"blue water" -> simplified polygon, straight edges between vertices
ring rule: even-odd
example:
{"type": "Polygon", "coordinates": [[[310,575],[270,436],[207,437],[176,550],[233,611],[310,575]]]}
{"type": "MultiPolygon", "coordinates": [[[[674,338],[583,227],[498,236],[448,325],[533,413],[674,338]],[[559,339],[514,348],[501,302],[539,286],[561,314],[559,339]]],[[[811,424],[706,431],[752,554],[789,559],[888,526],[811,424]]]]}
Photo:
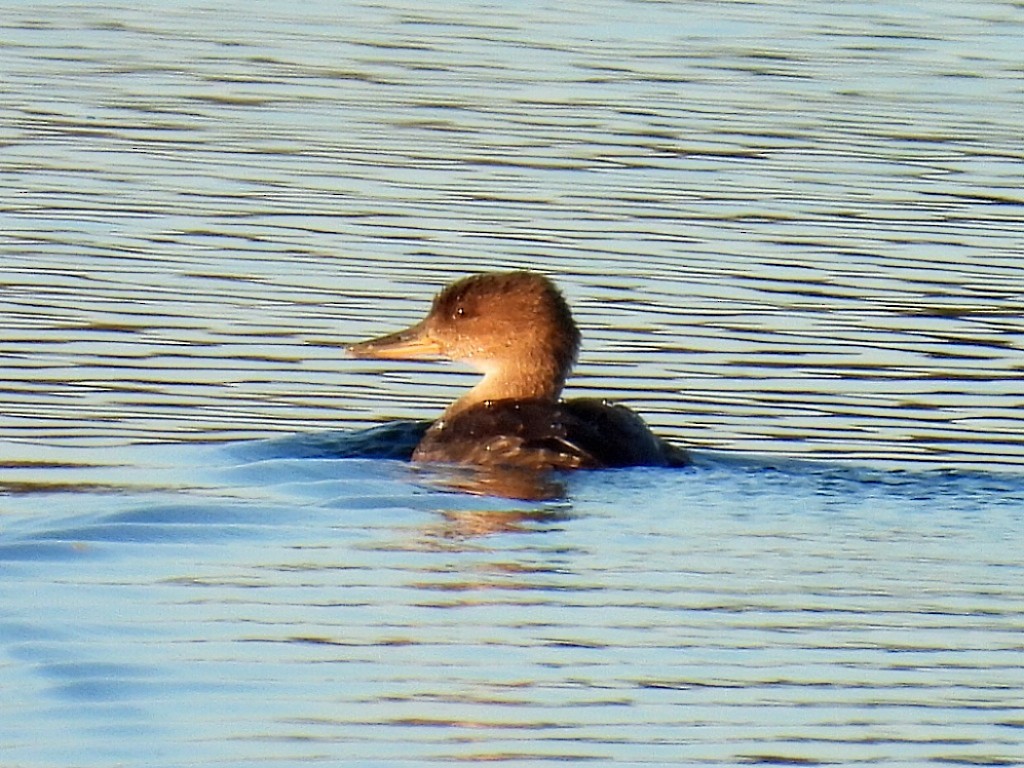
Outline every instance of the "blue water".
{"type": "MultiPolygon", "coordinates": [[[[900,473],[801,463],[781,464],[699,455],[695,468],[579,472],[569,478],[567,499],[532,504],[444,491],[442,469],[420,469],[396,460],[287,458],[238,459],[254,445],[133,448],[133,467],[80,467],[76,488],[27,487],[7,497],[0,551],[4,693],[0,731],[7,765],[288,765],[315,762],[393,765],[486,761],[517,765],[590,760],[631,764],[856,763],[1018,764],[1024,743],[1024,666],[1020,665],[1024,574],[1018,533],[1024,517],[1024,479],[990,474],[900,473]]],[[[73,463],[78,457],[50,453],[47,461],[73,463]]]]}
{"type": "Polygon", "coordinates": [[[151,2],[6,3],[0,14],[0,766],[7,768],[150,766],[546,764],[645,765],[1024,765],[1024,441],[1024,317],[1021,4],[1002,0],[928,3],[682,2],[514,3],[151,2]],[[370,456],[354,433],[389,419],[432,419],[474,379],[453,365],[346,360],[340,347],[415,321],[440,285],[472,271],[538,268],[564,288],[585,337],[569,396],[609,396],[633,406],[665,437],[696,450],[694,467],[574,473],[531,493],[467,473],[370,456]]]}

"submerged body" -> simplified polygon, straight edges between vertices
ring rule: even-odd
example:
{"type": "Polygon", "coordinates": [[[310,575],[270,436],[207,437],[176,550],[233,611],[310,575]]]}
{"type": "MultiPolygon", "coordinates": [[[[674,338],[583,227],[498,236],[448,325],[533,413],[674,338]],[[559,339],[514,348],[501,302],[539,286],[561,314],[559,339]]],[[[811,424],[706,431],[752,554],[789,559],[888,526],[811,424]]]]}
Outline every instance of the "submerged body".
{"type": "Polygon", "coordinates": [[[438,357],[467,362],[485,375],[478,384],[449,407],[426,431],[413,453],[413,460],[487,466],[506,466],[530,469],[572,469],[635,466],[681,466],[689,463],[686,452],[655,436],[639,416],[624,406],[588,398],[561,400],[559,396],[579,350],[580,336],[564,298],[547,278],[533,272],[519,272],[478,274],[451,284],[436,297],[426,319],[406,330],[349,347],[353,357],[394,359],[438,357]]]}

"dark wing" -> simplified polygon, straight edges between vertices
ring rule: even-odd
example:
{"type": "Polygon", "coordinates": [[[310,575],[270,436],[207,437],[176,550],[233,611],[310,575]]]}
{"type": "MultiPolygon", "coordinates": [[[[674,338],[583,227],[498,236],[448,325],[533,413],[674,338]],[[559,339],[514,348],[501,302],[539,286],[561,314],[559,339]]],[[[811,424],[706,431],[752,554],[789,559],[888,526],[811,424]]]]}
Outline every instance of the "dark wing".
{"type": "Polygon", "coordinates": [[[511,466],[537,470],[554,469],[571,469],[602,466],[570,438],[565,413],[560,404],[541,401],[502,400],[486,402],[461,412],[450,418],[439,420],[429,429],[413,454],[413,460],[492,466],[511,466]]]}
{"type": "Polygon", "coordinates": [[[414,460],[464,464],[513,466],[540,470],[640,466],[681,466],[688,462],[685,453],[654,436],[640,417],[625,407],[610,405],[597,400],[578,399],[563,402],[504,400],[483,403],[458,414],[453,418],[439,421],[429,429],[413,455],[414,460]]]}
{"type": "Polygon", "coordinates": [[[656,436],[640,416],[625,406],[589,398],[579,398],[562,402],[562,407],[574,417],[572,423],[582,425],[572,434],[581,446],[605,467],[652,466],[687,466],[690,462],[687,452],[656,436]]]}

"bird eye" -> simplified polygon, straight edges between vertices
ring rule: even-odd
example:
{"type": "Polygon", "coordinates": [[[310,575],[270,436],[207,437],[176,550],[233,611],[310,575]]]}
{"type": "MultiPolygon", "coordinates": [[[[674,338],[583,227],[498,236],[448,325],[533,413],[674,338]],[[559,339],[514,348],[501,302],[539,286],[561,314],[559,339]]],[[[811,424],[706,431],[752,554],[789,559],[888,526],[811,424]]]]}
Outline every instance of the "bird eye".
{"type": "Polygon", "coordinates": [[[464,306],[460,305],[454,310],[453,319],[460,319],[466,316],[466,310],[464,306]]]}

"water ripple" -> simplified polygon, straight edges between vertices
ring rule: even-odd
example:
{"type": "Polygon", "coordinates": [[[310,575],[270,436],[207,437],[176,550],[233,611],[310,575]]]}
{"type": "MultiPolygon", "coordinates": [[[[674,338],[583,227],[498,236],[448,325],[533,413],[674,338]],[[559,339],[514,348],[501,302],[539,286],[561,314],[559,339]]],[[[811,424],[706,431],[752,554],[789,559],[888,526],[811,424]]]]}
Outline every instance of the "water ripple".
{"type": "Polygon", "coordinates": [[[0,193],[0,350],[6,374],[0,386],[0,749],[14,765],[406,763],[538,763],[1019,765],[1022,748],[1021,608],[1021,372],[1024,368],[1020,106],[1020,4],[1000,2],[910,4],[686,3],[608,1],[586,6],[373,1],[339,10],[331,5],[74,2],[5,8],[0,193]],[[401,462],[412,433],[392,434],[394,455],[337,451],[355,429],[390,419],[432,419],[473,377],[454,367],[345,360],[340,346],[414,321],[441,284],[471,271],[540,268],[564,286],[587,340],[569,393],[625,399],[671,439],[698,448],[693,471],[634,470],[574,475],[544,504],[452,492],[466,478],[401,462]]]}

